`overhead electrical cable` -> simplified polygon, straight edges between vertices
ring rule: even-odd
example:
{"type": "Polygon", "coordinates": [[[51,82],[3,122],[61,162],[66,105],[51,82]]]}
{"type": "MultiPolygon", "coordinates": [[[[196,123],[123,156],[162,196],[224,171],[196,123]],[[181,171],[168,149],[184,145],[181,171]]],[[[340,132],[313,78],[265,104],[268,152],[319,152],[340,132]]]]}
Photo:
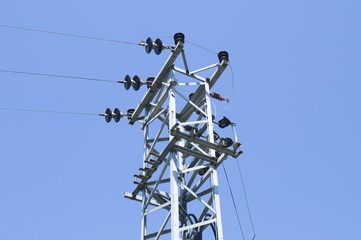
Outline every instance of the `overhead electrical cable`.
{"type": "Polygon", "coordinates": [[[134,42],[124,41],[119,40],[111,39],[96,37],[88,36],[84,35],[72,34],[60,32],[51,31],[39,29],[31,28],[20,27],[16,26],[0,24],[0,27],[3,27],[16,29],[32,31],[47,33],[52,34],[67,36],[83,38],[105,41],[119,43],[126,44],[139,45],[139,44],[134,42]]]}
{"type": "Polygon", "coordinates": [[[251,213],[248,200],[246,192],[245,185],[243,179],[243,177],[239,163],[238,157],[236,160],[238,161],[236,161],[237,163],[238,169],[240,176],[242,186],[243,190],[246,203],[247,207],[250,220],[253,231],[253,236],[252,240],[254,240],[256,236],[255,228],[253,222],[251,213]]]}
{"type": "Polygon", "coordinates": [[[83,80],[96,81],[106,82],[119,83],[119,81],[105,79],[93,78],[84,77],[72,76],[61,75],[42,73],[28,72],[20,71],[8,70],[4,69],[0,69],[0,72],[14,73],[21,74],[33,75],[42,76],[56,77],[63,78],[67,78],[83,80]]]}
{"type": "Polygon", "coordinates": [[[103,114],[88,113],[76,112],[66,112],[60,111],[46,110],[32,109],[14,108],[10,108],[0,107],[0,110],[6,110],[23,111],[39,112],[52,113],[65,114],[82,115],[102,116],[103,114]]]}
{"type": "Polygon", "coordinates": [[[224,171],[228,186],[231,196],[233,204],[237,218],[238,222],[241,232],[243,239],[244,240],[245,240],[245,238],[242,227],[238,213],[238,212],[235,202],[232,189],[231,188],[227,173],[223,163],[222,161],[222,166],[224,171]]]}

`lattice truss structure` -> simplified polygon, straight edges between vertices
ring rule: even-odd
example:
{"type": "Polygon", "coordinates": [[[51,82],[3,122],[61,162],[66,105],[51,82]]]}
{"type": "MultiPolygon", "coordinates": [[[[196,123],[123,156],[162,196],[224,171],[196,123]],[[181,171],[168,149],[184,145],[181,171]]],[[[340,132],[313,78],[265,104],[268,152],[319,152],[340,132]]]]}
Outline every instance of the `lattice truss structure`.
{"type": "Polygon", "coordinates": [[[135,190],[130,193],[125,193],[125,197],[142,203],[141,228],[141,239],[169,239],[169,233],[172,240],[201,239],[202,231],[213,232],[217,239],[223,239],[217,168],[228,156],[236,158],[243,152],[239,150],[240,144],[237,140],[234,123],[230,123],[234,134],[233,139],[221,137],[213,131],[214,118],[212,114],[210,90],[229,64],[227,51],[218,53],[219,63],[190,72],[184,50],[184,35],[177,38],[176,33],[175,38],[176,47],[171,47],[171,54],[158,74],[153,81],[144,97],[135,110],[128,113],[129,124],[140,122],[144,131],[144,144],[143,165],[135,176],[135,190]],[[181,68],[174,65],[178,56],[182,56],[181,68]],[[212,72],[208,78],[197,75],[212,72]],[[193,92],[189,96],[185,96],[184,92],[193,92]]]}

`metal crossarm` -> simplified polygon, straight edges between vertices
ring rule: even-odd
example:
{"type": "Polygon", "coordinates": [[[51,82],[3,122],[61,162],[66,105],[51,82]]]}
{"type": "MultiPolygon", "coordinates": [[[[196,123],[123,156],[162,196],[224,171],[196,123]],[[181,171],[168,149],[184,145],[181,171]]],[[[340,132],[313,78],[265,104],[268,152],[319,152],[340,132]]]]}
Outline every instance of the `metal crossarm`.
{"type": "Polygon", "coordinates": [[[138,118],[141,113],[147,105],[151,102],[158,92],[162,86],[162,83],[166,81],[169,74],[169,72],[173,65],[177,57],[182,50],[184,46],[183,42],[178,42],[177,46],[175,48],[172,52],[168,59],[155,79],[152,85],[135,110],[133,114],[129,120],[129,124],[133,125],[138,118]]]}

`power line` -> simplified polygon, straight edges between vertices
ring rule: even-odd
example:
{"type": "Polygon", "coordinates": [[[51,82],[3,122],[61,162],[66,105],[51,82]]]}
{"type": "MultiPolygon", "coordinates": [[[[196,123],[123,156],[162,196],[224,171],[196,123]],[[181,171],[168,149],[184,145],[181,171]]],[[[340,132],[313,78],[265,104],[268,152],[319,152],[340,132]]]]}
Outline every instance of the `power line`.
{"type": "Polygon", "coordinates": [[[112,42],[127,44],[138,45],[140,44],[132,42],[118,40],[112,39],[103,38],[88,36],[84,35],[72,34],[60,32],[51,31],[39,29],[31,28],[20,27],[16,26],[0,24],[0,27],[3,27],[16,29],[32,31],[47,33],[52,34],[67,36],[83,38],[97,40],[112,42]]]}
{"type": "Polygon", "coordinates": [[[192,42],[187,40],[184,41],[186,42],[193,45],[205,50],[212,53],[217,55],[218,53],[207,48],[192,42]]]}
{"type": "Polygon", "coordinates": [[[235,202],[233,194],[229,181],[227,173],[223,163],[222,161],[222,166],[225,174],[228,186],[231,196],[233,204],[236,214],[239,225],[243,239],[244,240],[245,240],[245,238],[241,224],[240,219],[239,217],[237,208],[235,202]]]}
{"type": "Polygon", "coordinates": [[[54,113],[65,114],[82,115],[102,116],[102,114],[89,113],[75,112],[68,112],[58,111],[48,110],[30,109],[14,108],[10,108],[0,107],[0,110],[5,110],[20,111],[24,111],[39,112],[54,113]]]}
{"type": "Polygon", "coordinates": [[[42,76],[56,77],[63,78],[68,78],[82,80],[97,81],[106,82],[119,83],[119,81],[103,79],[95,78],[82,77],[74,76],[58,75],[54,74],[40,73],[31,72],[17,71],[12,70],[0,69],[0,72],[14,73],[21,74],[33,75],[42,76]]]}
{"type": "Polygon", "coordinates": [[[243,179],[243,177],[239,163],[239,161],[237,157],[237,162],[238,170],[240,175],[242,186],[247,207],[250,220],[253,231],[253,236],[252,240],[254,240],[256,236],[255,228],[253,222],[251,213],[249,205],[247,196],[245,186],[243,179]]]}

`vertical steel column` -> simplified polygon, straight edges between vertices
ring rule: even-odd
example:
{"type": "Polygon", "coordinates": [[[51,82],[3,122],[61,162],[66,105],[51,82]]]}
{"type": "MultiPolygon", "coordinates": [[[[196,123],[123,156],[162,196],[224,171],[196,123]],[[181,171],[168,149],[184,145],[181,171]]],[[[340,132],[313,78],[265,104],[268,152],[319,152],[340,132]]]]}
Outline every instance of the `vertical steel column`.
{"type": "MultiPolygon", "coordinates": [[[[142,192],[143,196],[142,203],[142,210],[141,228],[141,240],[145,240],[146,231],[147,227],[147,218],[146,213],[147,209],[146,209],[145,205],[147,201],[147,192],[145,187],[142,192]]],[[[147,141],[149,138],[149,125],[146,125],[144,129],[144,143],[143,162],[143,168],[147,167],[146,166],[145,160],[149,152],[147,141]]],[[[145,115],[148,116],[149,112],[149,106],[145,107],[145,115]]]]}
{"type": "MultiPolygon", "coordinates": [[[[171,149],[170,154],[170,178],[171,212],[171,240],[179,240],[179,193],[178,184],[178,169],[177,152],[171,149]]],[[[169,99],[169,130],[176,124],[176,108],[175,93],[170,89],[168,93],[169,99]]],[[[174,72],[172,69],[169,73],[169,79],[168,83],[172,85],[172,81],[175,81],[174,72]]],[[[169,135],[169,141],[173,140],[173,135],[169,135]]]]}
{"type": "MultiPolygon", "coordinates": [[[[217,169],[215,166],[211,165],[212,171],[211,179],[213,187],[213,194],[212,192],[214,208],[216,212],[216,222],[217,240],[223,240],[223,234],[221,218],[221,211],[220,202],[218,180],[217,169]]],[[[208,141],[212,143],[214,143],[213,121],[212,117],[211,104],[209,93],[209,80],[208,78],[204,85],[205,87],[206,111],[207,115],[208,133],[208,141]]],[[[210,153],[212,157],[215,157],[215,151],[214,149],[210,149],[210,153]]]]}

